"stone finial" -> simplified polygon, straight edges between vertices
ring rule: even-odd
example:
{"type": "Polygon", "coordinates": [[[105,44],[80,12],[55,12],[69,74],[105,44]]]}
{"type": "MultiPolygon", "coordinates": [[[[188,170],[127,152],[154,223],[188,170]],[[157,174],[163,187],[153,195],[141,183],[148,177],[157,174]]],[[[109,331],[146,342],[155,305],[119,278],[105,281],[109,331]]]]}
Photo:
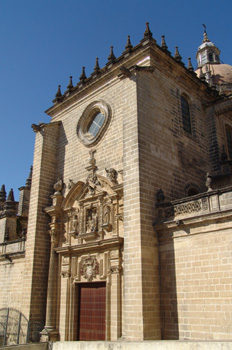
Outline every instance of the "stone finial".
{"type": "Polygon", "coordinates": [[[62,85],[58,85],[58,89],[56,95],[55,96],[58,101],[61,97],[62,99],[61,86],[62,85]]]}
{"type": "Polygon", "coordinates": [[[0,191],[0,202],[5,202],[6,198],[6,196],[5,185],[3,184],[0,191]]]}
{"type": "Polygon", "coordinates": [[[131,51],[131,50],[133,47],[130,40],[130,36],[128,34],[127,39],[127,43],[125,47],[126,51],[131,51]]]}
{"type": "Polygon", "coordinates": [[[192,58],[188,57],[188,65],[187,69],[190,71],[194,71],[194,69],[191,62],[191,59],[192,58]]]}
{"type": "Polygon", "coordinates": [[[110,55],[108,57],[108,62],[110,63],[114,63],[116,59],[116,58],[113,52],[113,46],[111,46],[110,55]]]}
{"type": "Polygon", "coordinates": [[[152,39],[152,32],[150,30],[149,26],[149,22],[146,22],[146,29],[144,33],[144,39],[150,39],[148,40],[152,39]]]}
{"type": "Polygon", "coordinates": [[[30,189],[31,188],[32,174],[33,168],[31,165],[30,170],[30,172],[28,177],[26,181],[26,187],[30,189]]]}
{"type": "Polygon", "coordinates": [[[69,84],[68,84],[67,88],[70,92],[73,88],[72,76],[70,76],[69,84]]]}
{"type": "Polygon", "coordinates": [[[97,56],[96,58],[94,70],[95,71],[93,72],[98,74],[100,70],[99,62],[99,58],[97,56]]]}
{"type": "Polygon", "coordinates": [[[15,202],[14,198],[14,194],[13,189],[11,189],[8,195],[6,202],[15,202]]]}
{"type": "Polygon", "coordinates": [[[204,35],[202,43],[209,42],[210,42],[210,41],[207,35],[206,29],[206,25],[204,24],[203,23],[204,31],[204,35]]]}
{"type": "Polygon", "coordinates": [[[55,193],[53,194],[57,195],[61,195],[61,192],[63,188],[63,182],[61,178],[60,180],[55,183],[54,186],[55,193]]]}
{"type": "Polygon", "coordinates": [[[166,44],[165,37],[166,36],[162,35],[161,46],[162,49],[166,51],[168,48],[166,44]]]}
{"type": "Polygon", "coordinates": [[[174,57],[177,61],[181,61],[182,58],[179,52],[178,47],[177,45],[175,48],[175,53],[174,57]]]}
{"type": "Polygon", "coordinates": [[[82,73],[79,78],[79,79],[83,84],[87,78],[85,72],[85,68],[83,65],[82,69],[82,73]]]}
{"type": "Polygon", "coordinates": [[[9,216],[16,215],[16,204],[17,204],[14,199],[14,195],[13,190],[12,188],[9,193],[6,201],[5,201],[3,209],[4,209],[5,213],[8,217],[9,214],[9,216]]]}

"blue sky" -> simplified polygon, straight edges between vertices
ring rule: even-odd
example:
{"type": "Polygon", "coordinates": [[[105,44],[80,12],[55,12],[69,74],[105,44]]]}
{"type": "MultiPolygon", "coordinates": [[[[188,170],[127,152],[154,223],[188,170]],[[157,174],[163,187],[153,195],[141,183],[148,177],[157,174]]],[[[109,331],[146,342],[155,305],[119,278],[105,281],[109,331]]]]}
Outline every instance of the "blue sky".
{"type": "Polygon", "coordinates": [[[18,188],[24,185],[33,161],[34,142],[35,136],[30,124],[50,121],[50,117],[43,112],[51,106],[59,83],[64,93],[69,80],[69,75],[73,75],[73,84],[77,83],[81,74],[82,66],[86,67],[87,77],[92,73],[96,57],[99,57],[100,68],[104,66],[110,51],[110,46],[114,45],[114,52],[117,57],[123,52],[126,44],[127,35],[131,35],[131,41],[134,46],[142,39],[145,28],[145,24],[148,20],[154,37],[160,45],[162,35],[165,35],[168,48],[173,54],[177,45],[184,62],[187,65],[187,58],[191,56],[193,66],[196,67],[195,55],[198,47],[202,43],[203,33],[202,23],[206,24],[208,36],[221,51],[221,60],[225,63],[232,64],[232,50],[231,46],[232,30],[231,22],[232,0],[173,1],[147,0],[148,1],[128,0],[97,0],[0,0],[0,116],[1,120],[0,137],[1,158],[0,163],[0,185],[5,184],[7,193],[13,187],[16,201],[18,198],[18,188]]]}

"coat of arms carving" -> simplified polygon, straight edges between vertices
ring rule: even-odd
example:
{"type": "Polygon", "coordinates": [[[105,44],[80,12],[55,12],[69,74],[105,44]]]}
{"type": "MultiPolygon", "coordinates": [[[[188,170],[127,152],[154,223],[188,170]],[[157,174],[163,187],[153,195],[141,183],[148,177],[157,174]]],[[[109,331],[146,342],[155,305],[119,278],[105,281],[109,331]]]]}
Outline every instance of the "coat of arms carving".
{"type": "Polygon", "coordinates": [[[99,264],[95,256],[93,256],[87,255],[89,256],[81,260],[81,267],[80,272],[81,270],[81,275],[83,275],[85,279],[89,280],[87,281],[92,281],[94,277],[95,279],[98,273],[99,275],[99,264]]]}

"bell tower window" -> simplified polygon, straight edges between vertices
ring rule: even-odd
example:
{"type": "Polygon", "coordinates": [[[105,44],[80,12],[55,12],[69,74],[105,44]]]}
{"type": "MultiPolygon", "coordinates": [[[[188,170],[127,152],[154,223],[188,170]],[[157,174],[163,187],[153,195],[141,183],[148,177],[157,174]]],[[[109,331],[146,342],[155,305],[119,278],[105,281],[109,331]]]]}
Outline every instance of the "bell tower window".
{"type": "Polygon", "coordinates": [[[214,61],[213,57],[213,53],[211,51],[208,55],[208,58],[209,62],[213,62],[214,61]]]}

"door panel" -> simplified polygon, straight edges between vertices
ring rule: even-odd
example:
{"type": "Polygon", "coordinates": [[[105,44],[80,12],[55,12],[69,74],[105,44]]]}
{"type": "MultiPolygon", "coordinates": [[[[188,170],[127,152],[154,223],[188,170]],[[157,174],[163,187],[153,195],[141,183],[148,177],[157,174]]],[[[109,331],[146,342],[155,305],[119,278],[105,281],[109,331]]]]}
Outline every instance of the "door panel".
{"type": "Polygon", "coordinates": [[[83,341],[92,340],[105,340],[105,329],[106,307],[106,287],[105,283],[100,282],[98,283],[94,283],[80,284],[79,287],[79,327],[78,332],[79,336],[78,339],[83,341]]]}

